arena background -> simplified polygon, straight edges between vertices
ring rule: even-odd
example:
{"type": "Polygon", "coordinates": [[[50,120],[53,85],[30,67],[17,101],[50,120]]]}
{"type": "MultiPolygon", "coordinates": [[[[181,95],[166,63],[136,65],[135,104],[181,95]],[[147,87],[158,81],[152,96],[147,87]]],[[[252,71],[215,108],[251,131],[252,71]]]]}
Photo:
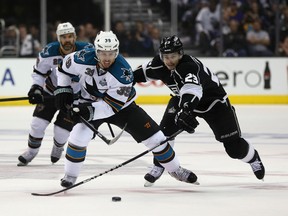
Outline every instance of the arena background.
{"type": "MultiPolygon", "coordinates": [[[[212,56],[199,52],[198,48],[193,45],[193,32],[185,31],[186,27],[192,27],[183,20],[184,15],[193,10],[193,6],[212,1],[186,1],[128,0],[124,1],[114,0],[88,0],[81,4],[64,0],[60,3],[53,0],[29,0],[23,1],[17,0],[13,1],[1,0],[0,5],[1,37],[0,42],[5,42],[4,34],[12,25],[17,31],[17,25],[25,24],[30,27],[35,26],[39,29],[38,36],[42,46],[51,40],[49,34],[51,25],[63,21],[70,21],[75,27],[84,23],[92,23],[97,31],[113,29],[114,23],[120,20],[128,27],[134,25],[136,21],[152,24],[160,31],[160,36],[165,36],[175,34],[179,35],[184,44],[185,52],[200,58],[220,79],[232,102],[238,104],[288,104],[288,56],[281,57],[277,55],[277,48],[280,42],[281,30],[279,25],[281,17],[281,11],[276,9],[287,5],[287,1],[269,1],[275,12],[273,19],[273,40],[275,55],[267,57],[248,56],[244,57],[223,57],[223,48],[220,42],[219,54],[212,56]],[[271,84],[269,88],[264,87],[264,73],[267,62],[269,67],[271,84]]],[[[0,98],[26,96],[32,81],[31,75],[33,66],[36,58],[19,58],[18,54],[19,44],[15,44],[15,50],[5,49],[12,47],[2,46],[0,58],[0,98]]],[[[170,91],[160,82],[151,82],[144,84],[137,84],[136,88],[138,92],[138,102],[148,104],[162,104],[168,102],[170,91]]],[[[151,59],[153,55],[148,54],[142,57],[135,55],[126,55],[128,61],[133,68],[151,59]]],[[[0,103],[0,105],[27,105],[27,101],[0,103]]],[[[225,0],[218,1],[221,8],[225,7],[225,0]]],[[[255,1],[264,7],[264,1],[255,1]]],[[[232,5],[234,1],[227,1],[232,5]]],[[[220,22],[220,27],[224,24],[220,22]]]]}

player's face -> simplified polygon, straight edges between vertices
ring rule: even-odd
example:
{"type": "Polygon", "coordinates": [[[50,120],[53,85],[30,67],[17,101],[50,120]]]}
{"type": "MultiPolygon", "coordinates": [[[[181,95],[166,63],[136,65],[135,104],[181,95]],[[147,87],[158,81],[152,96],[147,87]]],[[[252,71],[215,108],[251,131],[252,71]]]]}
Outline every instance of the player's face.
{"type": "Polygon", "coordinates": [[[117,54],[117,51],[97,51],[97,56],[99,60],[99,64],[101,68],[105,69],[110,67],[114,62],[117,54]]]}
{"type": "Polygon", "coordinates": [[[66,54],[72,53],[74,50],[75,43],[76,39],[76,36],[72,33],[67,33],[69,34],[60,35],[60,38],[61,50],[66,54]]]}
{"type": "Polygon", "coordinates": [[[180,59],[181,59],[181,55],[177,52],[173,53],[165,54],[162,54],[162,59],[166,67],[170,70],[174,70],[178,64],[180,59]]]}

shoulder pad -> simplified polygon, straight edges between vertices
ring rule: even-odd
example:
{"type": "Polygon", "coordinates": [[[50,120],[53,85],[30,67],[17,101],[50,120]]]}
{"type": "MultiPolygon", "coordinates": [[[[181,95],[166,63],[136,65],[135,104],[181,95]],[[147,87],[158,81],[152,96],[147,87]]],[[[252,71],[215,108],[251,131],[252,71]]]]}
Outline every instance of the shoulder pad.
{"type": "Polygon", "coordinates": [[[163,65],[164,65],[163,61],[161,60],[160,55],[158,55],[154,57],[151,62],[151,66],[153,67],[157,67],[163,65]]]}
{"type": "Polygon", "coordinates": [[[133,82],[133,71],[131,67],[127,61],[125,60],[123,56],[119,54],[116,59],[113,65],[109,68],[109,72],[120,82],[124,84],[128,84],[133,82]]]}
{"type": "Polygon", "coordinates": [[[86,49],[83,49],[76,52],[75,51],[74,57],[74,61],[79,64],[91,65],[95,65],[97,64],[95,50],[94,48],[90,48],[86,49]]]}
{"type": "Polygon", "coordinates": [[[201,69],[201,67],[202,63],[197,59],[193,57],[188,55],[184,55],[180,61],[176,68],[179,73],[180,70],[182,74],[194,73],[194,74],[198,73],[201,69]]]}
{"type": "Polygon", "coordinates": [[[53,56],[57,56],[61,55],[59,50],[60,48],[60,43],[58,42],[53,42],[48,44],[43,48],[43,49],[40,54],[42,58],[52,57],[53,56]]]}
{"type": "Polygon", "coordinates": [[[94,48],[93,44],[86,42],[76,41],[75,43],[76,49],[77,51],[83,49],[94,48]]]}

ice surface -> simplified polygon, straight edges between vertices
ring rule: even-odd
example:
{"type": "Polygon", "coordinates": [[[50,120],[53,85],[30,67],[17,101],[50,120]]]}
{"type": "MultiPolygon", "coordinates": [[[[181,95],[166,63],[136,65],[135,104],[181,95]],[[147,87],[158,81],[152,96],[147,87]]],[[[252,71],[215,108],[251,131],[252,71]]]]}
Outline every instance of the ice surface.
{"type": "MultiPolygon", "coordinates": [[[[42,146],[38,155],[27,167],[17,167],[17,158],[26,148],[30,122],[34,106],[12,107],[0,107],[0,214],[4,216],[49,216],[53,215],[92,216],[154,216],[187,215],[202,216],[241,216],[245,215],[262,216],[288,216],[288,105],[237,105],[236,108],[243,135],[258,151],[266,168],[265,181],[259,181],[254,175],[249,165],[237,160],[233,160],[227,156],[221,143],[215,141],[213,134],[205,122],[200,119],[200,124],[193,136],[184,132],[177,137],[175,149],[183,167],[193,170],[198,176],[200,184],[199,186],[176,181],[166,173],[161,178],[152,188],[143,187],[144,181],[143,177],[151,165],[152,157],[151,152],[137,160],[64,193],[49,197],[33,197],[30,192],[45,193],[61,190],[60,181],[64,174],[64,156],[56,165],[51,165],[50,158],[53,137],[52,130],[52,124],[48,127],[42,146]],[[122,202],[112,202],[113,195],[122,197],[122,202]]],[[[89,143],[85,164],[77,181],[81,181],[106,171],[141,153],[147,149],[144,145],[137,143],[125,132],[120,139],[112,146],[108,146],[98,138],[89,143]]],[[[161,105],[144,105],[142,106],[158,123],[165,107],[161,105]]],[[[102,125],[100,131],[106,136],[111,138],[107,125],[102,125]]],[[[121,130],[112,126],[116,134],[121,130]]]]}

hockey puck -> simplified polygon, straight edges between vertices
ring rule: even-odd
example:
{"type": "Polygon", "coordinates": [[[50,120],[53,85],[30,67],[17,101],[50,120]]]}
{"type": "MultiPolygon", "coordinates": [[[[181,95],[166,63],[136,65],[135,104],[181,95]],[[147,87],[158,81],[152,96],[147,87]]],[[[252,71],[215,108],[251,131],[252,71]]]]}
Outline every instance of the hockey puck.
{"type": "Polygon", "coordinates": [[[115,196],[117,197],[112,197],[112,201],[114,202],[118,202],[121,201],[121,197],[115,196]]]}

